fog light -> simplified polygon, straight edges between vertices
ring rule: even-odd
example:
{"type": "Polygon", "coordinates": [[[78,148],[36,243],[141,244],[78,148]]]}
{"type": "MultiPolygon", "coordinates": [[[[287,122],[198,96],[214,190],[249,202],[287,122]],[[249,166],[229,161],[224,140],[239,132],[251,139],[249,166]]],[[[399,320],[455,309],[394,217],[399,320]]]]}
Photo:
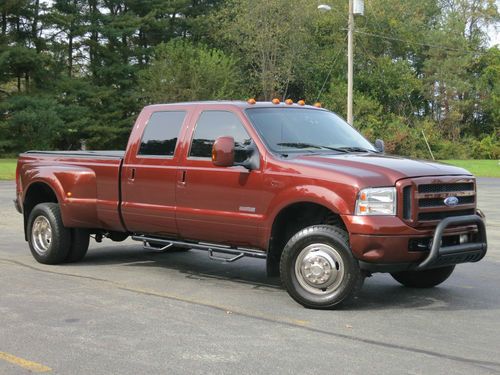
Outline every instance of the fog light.
{"type": "Polygon", "coordinates": [[[460,244],[467,243],[468,241],[468,234],[461,234],[459,237],[459,242],[460,244]]]}

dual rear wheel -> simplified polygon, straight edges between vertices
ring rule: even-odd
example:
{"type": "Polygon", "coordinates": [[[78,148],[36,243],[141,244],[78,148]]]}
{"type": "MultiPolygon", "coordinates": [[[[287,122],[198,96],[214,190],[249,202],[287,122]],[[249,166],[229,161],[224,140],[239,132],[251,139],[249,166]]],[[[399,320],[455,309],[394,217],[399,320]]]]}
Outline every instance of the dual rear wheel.
{"type": "Polygon", "coordinates": [[[53,264],[75,262],[82,260],[86,254],[89,246],[90,233],[84,229],[72,229],[64,227],[61,216],[59,205],[55,203],[41,203],[34,207],[30,214],[27,225],[29,247],[34,258],[39,262],[45,264],[53,264]]]}

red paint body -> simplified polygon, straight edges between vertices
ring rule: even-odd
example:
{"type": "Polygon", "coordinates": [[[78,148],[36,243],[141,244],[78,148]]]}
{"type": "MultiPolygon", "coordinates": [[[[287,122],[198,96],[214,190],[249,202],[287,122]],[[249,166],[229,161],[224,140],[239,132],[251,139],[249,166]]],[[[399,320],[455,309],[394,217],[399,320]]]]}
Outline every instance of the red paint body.
{"type": "MultiPolygon", "coordinates": [[[[22,208],[27,193],[34,183],[44,183],[53,190],[61,207],[63,222],[67,226],[146,234],[188,240],[196,240],[268,250],[273,223],[280,211],[293,203],[306,202],[319,204],[340,215],[349,233],[352,252],[360,260],[377,263],[416,262],[424,257],[424,253],[408,251],[409,238],[423,238],[432,236],[437,222],[419,223],[416,218],[403,219],[401,190],[406,186],[427,183],[431,184],[469,182],[475,183],[473,176],[463,169],[442,164],[371,154],[300,155],[286,159],[276,156],[268,150],[247,118],[244,109],[254,107],[279,107],[286,110],[297,105],[261,103],[253,105],[241,102],[207,102],[148,106],[140,114],[132,130],[125,155],[115,155],[64,153],[27,153],[19,156],[17,200],[22,208]],[[203,110],[225,110],[236,114],[257,146],[260,156],[260,169],[250,171],[242,167],[216,167],[210,159],[189,158],[188,154],[191,140],[198,117],[203,110]],[[147,122],[153,112],[179,110],[187,112],[173,157],[142,157],[137,154],[143,132],[147,122]],[[360,189],[368,187],[383,187],[396,186],[398,193],[398,211],[396,216],[354,216],[355,203],[360,189]]],[[[472,228],[453,228],[446,233],[465,233],[472,228]]],[[[476,209],[475,201],[466,208],[476,209]]]]}

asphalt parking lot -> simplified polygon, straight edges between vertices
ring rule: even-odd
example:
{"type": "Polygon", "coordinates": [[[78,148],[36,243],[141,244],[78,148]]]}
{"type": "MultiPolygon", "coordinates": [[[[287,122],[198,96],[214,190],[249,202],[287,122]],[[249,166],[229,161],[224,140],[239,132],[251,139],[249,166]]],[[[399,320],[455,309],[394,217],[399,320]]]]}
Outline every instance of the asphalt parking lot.
{"type": "Polygon", "coordinates": [[[22,217],[13,208],[14,186],[13,182],[0,182],[0,374],[19,374],[42,372],[54,374],[251,374],[375,374],[435,374],[439,373],[470,374],[500,373],[500,179],[478,179],[479,206],[486,212],[490,251],[482,262],[458,266],[452,277],[442,286],[429,290],[405,289],[388,276],[377,274],[367,280],[358,299],[346,309],[335,311],[308,310],[295,303],[280,286],[278,279],[266,279],[264,261],[247,259],[231,264],[222,264],[210,261],[204,252],[194,251],[157,254],[144,251],[139,243],[129,241],[119,244],[106,241],[101,244],[92,243],[87,257],[82,263],[59,266],[45,266],[34,262],[22,233],[22,217]]]}

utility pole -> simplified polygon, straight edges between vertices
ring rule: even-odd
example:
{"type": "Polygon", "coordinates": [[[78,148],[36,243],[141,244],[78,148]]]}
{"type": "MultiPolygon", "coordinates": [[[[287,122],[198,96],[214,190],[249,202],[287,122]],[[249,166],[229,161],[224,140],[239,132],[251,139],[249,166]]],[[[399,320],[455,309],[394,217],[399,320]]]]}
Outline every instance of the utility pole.
{"type": "Polygon", "coordinates": [[[353,126],[353,62],[354,48],[353,44],[354,34],[354,19],[353,0],[349,0],[349,7],[348,30],[348,76],[347,109],[347,122],[353,126]]]}
{"type": "MultiPolygon", "coordinates": [[[[347,84],[348,88],[347,97],[347,122],[353,126],[353,89],[354,69],[353,65],[354,55],[354,29],[355,25],[354,20],[354,15],[364,15],[364,0],[349,0],[348,21],[348,71],[347,84]]],[[[318,6],[318,10],[325,12],[331,11],[331,6],[326,4],[322,4],[318,6]]]]}

